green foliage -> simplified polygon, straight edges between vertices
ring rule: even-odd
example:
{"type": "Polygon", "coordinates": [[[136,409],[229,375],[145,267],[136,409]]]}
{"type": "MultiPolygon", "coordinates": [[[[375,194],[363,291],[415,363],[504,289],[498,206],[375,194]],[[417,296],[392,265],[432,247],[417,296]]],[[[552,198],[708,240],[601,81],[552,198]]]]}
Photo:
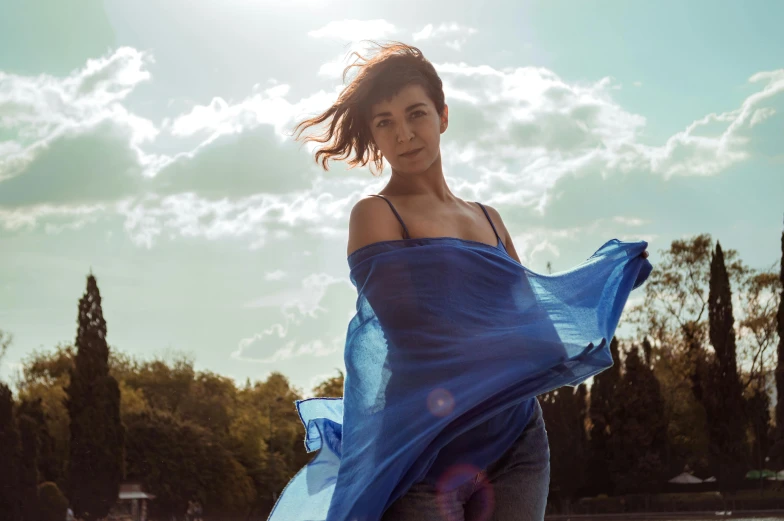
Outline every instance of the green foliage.
{"type": "MultiPolygon", "coordinates": [[[[777,322],[776,330],[778,335],[777,356],[778,364],[775,371],[775,380],[777,396],[784,397],[784,359],[784,232],[782,232],[781,239],[781,254],[779,276],[779,302],[776,316],[777,322]]],[[[781,445],[784,445],[784,399],[777,401],[775,412],[775,418],[776,430],[773,438],[781,445]]],[[[784,467],[784,449],[778,452],[783,455],[779,459],[781,466],[784,467]]]]}
{"type": "Polygon", "coordinates": [[[38,519],[39,515],[38,510],[37,486],[39,481],[38,464],[39,442],[37,434],[37,425],[34,419],[23,414],[18,416],[18,422],[21,441],[21,462],[19,476],[22,517],[25,521],[38,519]]]}
{"type": "Polygon", "coordinates": [[[181,403],[179,416],[209,430],[218,438],[225,441],[229,437],[232,420],[232,414],[235,409],[237,392],[233,379],[208,372],[201,372],[194,375],[188,395],[181,403]]]}
{"type": "MultiPolygon", "coordinates": [[[[25,422],[28,452],[37,447],[39,480],[57,481],[46,494],[39,486],[42,512],[62,521],[66,502],[58,490],[98,490],[104,501],[90,517],[115,499],[120,457],[126,464],[127,478],[143,482],[145,490],[157,496],[149,506],[158,516],[181,515],[189,500],[199,500],[211,517],[263,517],[290,478],[311,459],[303,444],[304,431],[293,403],[303,396],[282,373],[272,373],[266,380],[237,386],[232,379],[196,368],[188,356],[142,361],[108,348],[97,285],[91,276],[80,304],[80,321],[75,346],[59,345],[51,352],[35,352],[24,360],[18,387],[20,403],[12,429],[6,428],[0,391],[0,463],[20,476],[19,467],[2,463],[22,456],[16,424],[25,422]],[[102,483],[85,482],[89,462],[104,461],[102,483]],[[63,499],[53,511],[43,498],[48,492],[63,499]],[[69,457],[74,489],[66,486],[64,469],[69,457]],[[120,417],[128,427],[124,443],[112,425],[120,425],[120,417]]],[[[717,462],[715,427],[719,408],[705,397],[722,404],[720,367],[729,367],[731,310],[719,309],[729,291],[728,282],[741,283],[738,297],[746,306],[737,341],[739,361],[736,367],[752,423],[744,427],[754,431],[755,459],[763,457],[768,443],[774,447],[767,453],[784,461],[784,439],[775,445],[762,440],[768,423],[764,372],[772,364],[764,349],[775,342],[772,308],[784,309],[780,300],[771,300],[768,294],[783,287],[771,274],[751,274],[730,251],[725,252],[726,288],[709,285],[725,275],[711,275],[711,237],[704,235],[689,240],[674,241],[644,287],[645,303],[628,313],[637,325],[643,354],[634,345],[622,361],[618,339],[613,338],[610,345],[614,366],[594,377],[589,397],[586,386],[562,388],[540,397],[547,425],[551,451],[551,489],[564,498],[603,492],[649,491],[688,465],[703,475],[717,462]],[[758,356],[744,373],[739,364],[748,345],[743,333],[767,340],[748,352],[758,356]],[[709,321],[709,307],[716,318],[709,321]]],[[[313,396],[338,397],[343,395],[344,375],[341,371],[314,387],[313,396]]],[[[18,502],[20,491],[11,496],[0,486],[0,504],[18,502]]],[[[76,514],[88,499],[73,497],[76,514]]],[[[14,403],[8,390],[6,402],[14,403]]]]}
{"type": "Polygon", "coordinates": [[[551,474],[550,483],[550,492],[553,497],[566,498],[576,498],[579,490],[584,486],[588,453],[586,430],[586,384],[581,384],[575,388],[567,386],[542,395],[538,398],[543,412],[550,449],[551,474]]]}
{"type": "Polygon", "coordinates": [[[697,401],[688,379],[684,374],[684,360],[676,354],[670,346],[664,346],[656,350],[657,355],[652,360],[654,374],[659,382],[664,405],[668,449],[665,461],[669,478],[678,474],[687,466],[700,475],[711,475],[713,472],[710,466],[709,448],[705,412],[701,403],[697,401]]]}
{"type": "Polygon", "coordinates": [[[664,405],[660,390],[660,386],[652,371],[640,356],[638,346],[633,346],[628,352],[625,358],[623,375],[618,383],[610,416],[609,465],[614,484],[614,490],[619,493],[629,493],[647,491],[656,492],[666,478],[665,454],[667,439],[664,405]]]}
{"type": "Polygon", "coordinates": [[[63,521],[66,515],[66,511],[68,507],[68,501],[58,487],[54,482],[44,482],[39,485],[37,490],[39,503],[40,521],[63,521]]]}
{"type": "Polygon", "coordinates": [[[126,450],[128,479],[139,481],[157,496],[151,510],[158,515],[166,517],[184,512],[190,499],[195,499],[202,503],[206,512],[241,512],[252,503],[255,493],[252,482],[245,470],[211,432],[191,422],[177,418],[167,412],[152,410],[127,417],[128,439],[126,450]]]}
{"type": "Polygon", "coordinates": [[[313,389],[313,397],[343,397],[344,385],[344,373],[340,370],[338,370],[338,376],[332,377],[329,378],[318,385],[313,389]]]}
{"type": "Polygon", "coordinates": [[[33,431],[29,436],[35,440],[36,452],[36,456],[38,463],[37,469],[39,474],[36,484],[41,481],[55,481],[61,477],[61,469],[56,457],[56,449],[55,440],[50,433],[42,398],[37,398],[33,400],[28,400],[22,399],[18,409],[18,413],[20,417],[28,417],[33,423],[33,431]]]}
{"type": "Polygon", "coordinates": [[[20,437],[14,412],[14,404],[11,390],[4,384],[0,382],[0,470],[0,509],[6,521],[21,521],[21,482],[20,478],[21,448],[20,437]]]}
{"type": "Polygon", "coordinates": [[[124,456],[125,430],[120,419],[120,393],[118,383],[109,373],[109,350],[106,341],[106,323],[102,314],[100,293],[94,275],[89,275],[87,282],[87,289],[79,304],[78,330],[76,340],[76,355],[70,373],[70,381],[66,389],[68,414],[70,419],[69,476],[69,494],[76,514],[89,521],[105,517],[117,499],[120,483],[124,476],[124,456]]]}
{"type": "Polygon", "coordinates": [[[592,494],[612,492],[612,481],[606,461],[606,456],[608,449],[608,441],[611,434],[610,430],[611,416],[616,390],[620,380],[620,373],[621,363],[619,355],[618,340],[614,337],[610,343],[610,348],[613,366],[595,376],[590,391],[589,419],[590,417],[589,466],[592,470],[591,480],[588,484],[587,491],[592,494]]]}
{"type": "Polygon", "coordinates": [[[6,353],[8,348],[11,344],[13,340],[13,336],[9,333],[0,330],[0,362],[6,353]]]}
{"type": "Polygon", "coordinates": [[[141,390],[150,406],[155,409],[175,414],[179,413],[183,402],[188,399],[195,377],[195,373],[192,360],[185,357],[179,357],[170,364],[163,360],[159,359],[142,363],[133,364],[132,368],[127,368],[128,373],[121,376],[130,388],[141,390]]]}
{"type": "Polygon", "coordinates": [[[70,368],[72,364],[72,350],[59,345],[53,353],[35,352],[23,361],[23,380],[16,382],[22,404],[37,402],[41,407],[45,425],[40,428],[47,433],[40,435],[52,439],[43,441],[41,445],[41,458],[39,469],[43,480],[58,482],[60,489],[65,489],[66,464],[68,459],[70,434],[68,413],[65,403],[67,397],[65,388],[70,380],[68,369],[62,372],[62,367],[70,368]]]}
{"type": "Polygon", "coordinates": [[[706,382],[703,403],[706,409],[713,460],[717,463],[717,477],[720,487],[724,490],[733,490],[741,483],[749,462],[747,448],[745,444],[745,428],[748,420],[744,408],[743,392],[737,368],[736,353],[736,340],[730,283],[721,246],[717,243],[715,253],[712,257],[710,269],[710,287],[708,303],[710,341],[715,353],[715,359],[708,370],[709,376],[706,382]]]}

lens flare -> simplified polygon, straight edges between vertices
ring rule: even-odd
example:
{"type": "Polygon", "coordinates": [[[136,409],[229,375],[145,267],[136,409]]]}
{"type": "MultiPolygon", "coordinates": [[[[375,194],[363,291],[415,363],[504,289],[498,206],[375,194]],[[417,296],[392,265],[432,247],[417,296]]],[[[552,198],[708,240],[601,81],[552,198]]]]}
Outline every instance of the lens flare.
{"type": "Polygon", "coordinates": [[[463,506],[455,503],[458,501],[454,490],[467,483],[472,482],[480,471],[478,468],[469,464],[458,464],[450,467],[438,478],[436,485],[436,499],[441,516],[444,521],[456,521],[464,519],[463,510],[463,506]]]}
{"type": "Polygon", "coordinates": [[[483,471],[479,476],[474,492],[469,502],[469,506],[471,514],[471,519],[478,521],[488,521],[492,516],[495,506],[494,490],[491,483],[488,480],[486,475],[483,471]]]}
{"type": "Polygon", "coordinates": [[[446,521],[451,521],[455,519],[463,519],[463,505],[455,505],[456,499],[455,489],[473,482],[473,492],[465,505],[465,513],[470,515],[470,519],[478,521],[488,521],[492,516],[495,506],[494,490],[485,472],[475,466],[468,464],[460,464],[449,467],[439,478],[436,484],[437,502],[442,518],[446,521]],[[455,516],[456,511],[462,515],[455,516]]]}
{"type": "Polygon", "coordinates": [[[430,412],[434,415],[440,417],[446,416],[452,412],[455,403],[452,394],[444,388],[436,388],[429,393],[427,400],[427,405],[430,412]]]}

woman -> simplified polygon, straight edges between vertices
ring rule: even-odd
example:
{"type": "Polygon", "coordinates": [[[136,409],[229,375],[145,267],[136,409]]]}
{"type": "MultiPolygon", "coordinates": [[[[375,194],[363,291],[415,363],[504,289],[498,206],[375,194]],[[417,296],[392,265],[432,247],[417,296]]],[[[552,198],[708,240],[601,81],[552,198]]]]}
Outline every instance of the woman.
{"type": "Polygon", "coordinates": [[[449,117],[440,78],[418,49],[394,42],[360,67],[360,72],[328,111],[299,125],[306,128],[331,119],[331,126],[317,142],[335,141],[315,154],[326,170],[328,159],[356,151],[349,165],[373,163],[379,171],[384,158],[393,169],[389,180],[381,192],[360,199],[351,210],[347,251],[352,280],[359,290],[357,313],[349,326],[346,349],[346,380],[343,400],[306,400],[296,404],[308,432],[307,448],[320,454],[291,481],[269,519],[353,519],[394,521],[457,520],[543,520],[549,485],[549,446],[537,394],[565,385],[575,385],[607,367],[606,346],[629,291],[647,277],[645,243],[607,243],[594,257],[608,283],[597,289],[578,277],[596,277],[595,266],[573,271],[568,278],[547,280],[522,267],[503,219],[493,207],[457,198],[447,185],[442,168],[440,137],[448,128],[449,117]],[[563,324],[564,310],[557,306],[602,308],[603,312],[581,324],[579,316],[563,324]],[[603,305],[606,294],[618,295],[609,307],[603,305]],[[628,262],[633,270],[617,270],[628,262]]]}

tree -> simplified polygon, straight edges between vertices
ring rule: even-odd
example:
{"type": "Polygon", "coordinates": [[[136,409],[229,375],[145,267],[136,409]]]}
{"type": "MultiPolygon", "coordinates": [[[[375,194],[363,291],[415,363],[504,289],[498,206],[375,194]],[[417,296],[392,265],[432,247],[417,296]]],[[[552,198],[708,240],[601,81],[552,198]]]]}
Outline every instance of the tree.
{"type": "MultiPolygon", "coordinates": [[[[661,252],[660,260],[646,282],[644,302],[629,309],[630,320],[637,325],[637,337],[649,338],[655,351],[654,369],[663,385],[662,389],[669,426],[668,430],[672,451],[670,470],[685,460],[693,467],[699,468],[709,464],[707,434],[702,432],[701,422],[707,422],[705,392],[712,377],[712,369],[716,356],[709,344],[708,303],[713,242],[707,233],[687,239],[673,241],[667,251],[661,252]]],[[[741,288],[752,271],[741,263],[735,250],[725,250],[723,254],[726,273],[730,282],[741,288]]]]}
{"type": "Polygon", "coordinates": [[[338,376],[328,378],[322,382],[313,389],[313,397],[343,397],[344,383],[344,373],[338,369],[338,376]]]}
{"type": "Polygon", "coordinates": [[[68,467],[69,493],[75,514],[89,521],[105,517],[117,500],[120,483],[124,477],[124,446],[125,430],[121,422],[120,411],[120,393],[118,383],[109,373],[109,351],[106,339],[106,326],[101,307],[101,298],[95,277],[91,273],[87,278],[87,288],[79,303],[78,328],[75,345],[77,350],[66,391],[67,399],[66,404],[70,419],[70,455],[68,467]]]}
{"type": "Polygon", "coordinates": [[[593,494],[612,492],[612,481],[606,462],[609,439],[612,435],[611,429],[613,405],[615,401],[616,389],[620,381],[621,371],[621,363],[617,338],[613,337],[610,344],[610,349],[614,365],[593,377],[593,383],[590,390],[589,419],[590,417],[589,466],[594,471],[590,481],[587,485],[587,492],[593,494]]]}
{"type": "Polygon", "coordinates": [[[36,484],[41,481],[55,481],[61,477],[61,474],[55,451],[56,451],[55,439],[51,436],[47,422],[47,417],[43,407],[43,402],[40,397],[33,400],[22,399],[18,409],[18,413],[20,417],[28,417],[33,423],[34,429],[32,434],[36,442],[36,456],[38,464],[37,468],[39,476],[36,484]]]}
{"type": "Polygon", "coordinates": [[[221,514],[245,512],[253,501],[255,494],[252,481],[244,469],[208,430],[188,421],[179,419],[169,413],[152,409],[141,413],[129,415],[126,454],[129,479],[140,481],[157,497],[151,506],[155,515],[168,518],[186,511],[188,500],[198,500],[205,508],[205,513],[221,514]]]}
{"type": "Polygon", "coordinates": [[[578,492],[584,484],[588,451],[585,425],[586,421],[586,385],[583,383],[576,387],[566,386],[544,394],[539,397],[547,429],[547,433],[551,454],[550,496],[557,498],[565,503],[577,496],[578,492]]]}
{"type": "MultiPolygon", "coordinates": [[[[750,423],[754,439],[752,461],[756,468],[764,468],[764,456],[768,455],[775,436],[770,414],[771,388],[775,388],[775,383],[772,379],[776,365],[777,320],[776,311],[780,304],[781,281],[779,275],[772,270],[752,273],[738,291],[741,308],[745,316],[739,322],[738,350],[740,354],[739,359],[747,361],[747,369],[739,368],[741,383],[746,400],[750,423]]],[[[776,462],[774,457],[773,466],[784,466],[784,462],[776,462]]]]}
{"type": "Polygon", "coordinates": [[[20,437],[14,411],[14,403],[11,391],[4,383],[0,383],[0,469],[4,469],[0,474],[0,509],[6,521],[21,521],[21,482],[20,478],[21,450],[20,437]]]}
{"type": "MultiPolygon", "coordinates": [[[[775,439],[784,445],[784,230],[781,237],[781,248],[782,254],[780,262],[779,280],[780,284],[779,304],[777,314],[777,329],[778,335],[777,358],[777,364],[775,370],[775,377],[777,394],[778,398],[775,411],[776,431],[775,439]]],[[[784,457],[780,462],[780,466],[784,467],[784,457]]]]}
{"type": "Polygon", "coordinates": [[[745,468],[748,463],[748,456],[745,449],[745,428],[747,420],[744,409],[743,391],[737,370],[736,355],[736,338],[729,277],[725,265],[723,252],[718,241],[715,252],[711,259],[709,305],[710,341],[715,353],[715,360],[710,369],[711,381],[706,383],[703,393],[714,461],[718,462],[717,479],[720,487],[725,490],[735,489],[743,479],[745,468]]]}
{"type": "Polygon", "coordinates": [[[0,331],[0,362],[3,358],[11,344],[13,340],[13,336],[10,334],[1,330],[0,331]]]}
{"type": "Polygon", "coordinates": [[[684,382],[683,370],[684,361],[676,356],[675,350],[666,347],[657,349],[657,355],[651,357],[652,369],[660,386],[660,391],[664,404],[667,438],[665,461],[668,477],[672,477],[682,472],[685,466],[700,474],[711,475],[713,471],[710,460],[708,435],[704,407],[698,402],[688,381],[684,382]]]}
{"type": "Polygon", "coordinates": [[[170,363],[160,358],[137,364],[133,368],[125,369],[129,372],[123,376],[129,387],[142,391],[147,401],[152,408],[179,415],[181,408],[188,398],[196,377],[196,373],[193,366],[193,359],[185,355],[177,355],[170,363]]]}
{"type": "Polygon", "coordinates": [[[747,362],[747,369],[741,370],[742,389],[747,390],[760,390],[768,387],[768,376],[774,371],[776,362],[774,346],[777,340],[777,323],[776,310],[780,305],[779,295],[782,288],[779,274],[772,271],[752,272],[739,288],[739,301],[744,317],[738,321],[739,336],[737,340],[740,360],[747,362]]]}
{"type": "Polygon", "coordinates": [[[21,462],[19,475],[20,479],[20,494],[22,517],[25,521],[38,520],[39,516],[37,487],[39,479],[38,466],[38,446],[39,442],[36,423],[34,419],[21,413],[18,417],[19,430],[21,439],[21,462]]]}
{"type": "Polygon", "coordinates": [[[52,482],[43,482],[38,487],[38,497],[40,504],[40,521],[64,521],[69,503],[56,484],[52,482]]]}
{"type": "Polygon", "coordinates": [[[664,413],[664,405],[659,388],[659,384],[652,371],[640,356],[638,347],[634,344],[625,357],[624,371],[616,390],[610,422],[612,436],[608,440],[609,454],[608,465],[612,474],[615,491],[621,493],[655,491],[663,480],[665,467],[664,460],[667,435],[664,413]]]}
{"type": "Polygon", "coordinates": [[[233,414],[235,410],[237,398],[237,390],[233,379],[210,372],[204,371],[196,374],[191,384],[189,394],[181,401],[179,416],[209,430],[223,442],[229,438],[233,414]]]}
{"type": "Polygon", "coordinates": [[[45,423],[45,428],[52,441],[52,453],[50,458],[48,451],[49,442],[45,441],[41,447],[41,459],[39,469],[43,480],[56,482],[60,490],[67,490],[66,467],[69,455],[70,422],[66,405],[67,396],[65,390],[70,380],[70,373],[73,367],[74,352],[72,346],[58,344],[53,352],[34,351],[22,361],[21,377],[16,382],[23,410],[30,403],[36,402],[40,403],[45,423]]]}

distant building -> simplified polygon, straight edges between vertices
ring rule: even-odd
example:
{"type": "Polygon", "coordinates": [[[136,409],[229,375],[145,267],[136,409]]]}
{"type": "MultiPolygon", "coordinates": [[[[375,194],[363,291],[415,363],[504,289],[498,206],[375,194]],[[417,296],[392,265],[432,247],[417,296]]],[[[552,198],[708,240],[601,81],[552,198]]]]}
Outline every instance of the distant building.
{"type": "Polygon", "coordinates": [[[135,482],[126,482],[121,484],[118,496],[118,500],[106,518],[110,521],[148,521],[147,513],[148,511],[148,502],[156,497],[143,491],[141,483],[135,482]]]}

